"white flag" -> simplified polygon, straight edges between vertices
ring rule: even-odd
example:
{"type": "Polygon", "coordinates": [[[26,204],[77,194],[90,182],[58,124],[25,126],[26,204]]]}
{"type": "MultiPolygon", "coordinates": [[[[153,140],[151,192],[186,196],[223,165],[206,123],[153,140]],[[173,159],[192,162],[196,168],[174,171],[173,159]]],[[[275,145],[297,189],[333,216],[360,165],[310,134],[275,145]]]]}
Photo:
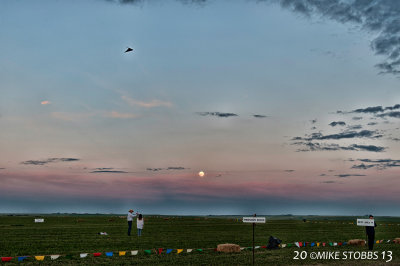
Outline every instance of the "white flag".
{"type": "Polygon", "coordinates": [[[255,246],[255,249],[259,249],[261,247],[259,246],[255,246]]]}
{"type": "Polygon", "coordinates": [[[286,244],[281,244],[282,248],[285,248],[286,246],[286,244]]]}
{"type": "Polygon", "coordinates": [[[298,247],[300,248],[299,242],[295,242],[294,244],[298,247]]]}
{"type": "Polygon", "coordinates": [[[81,253],[80,256],[80,258],[84,258],[87,257],[88,253],[81,253]]]}
{"type": "Polygon", "coordinates": [[[136,251],[131,251],[131,255],[137,255],[138,254],[138,250],[134,250],[136,251]]]}
{"type": "Polygon", "coordinates": [[[334,241],[333,246],[337,246],[338,245],[336,241],[335,243],[334,241]]]}
{"type": "Polygon", "coordinates": [[[244,247],[240,247],[240,250],[244,250],[245,248],[244,247]]]}
{"type": "Polygon", "coordinates": [[[59,258],[61,256],[59,255],[52,255],[50,256],[51,260],[55,260],[59,258]]]}
{"type": "Polygon", "coordinates": [[[187,249],[187,253],[193,252],[192,251],[192,249],[187,249]]]}

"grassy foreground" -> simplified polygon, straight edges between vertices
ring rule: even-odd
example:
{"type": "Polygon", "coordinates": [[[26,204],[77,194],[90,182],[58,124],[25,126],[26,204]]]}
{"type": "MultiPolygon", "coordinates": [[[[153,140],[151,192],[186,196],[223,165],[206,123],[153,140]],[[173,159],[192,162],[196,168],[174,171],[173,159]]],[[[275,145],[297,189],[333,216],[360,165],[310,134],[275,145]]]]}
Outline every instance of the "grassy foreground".
{"type": "MultiPolygon", "coordinates": [[[[128,265],[135,264],[150,265],[159,264],[168,265],[172,264],[187,265],[250,265],[252,261],[252,250],[244,250],[237,254],[222,254],[212,250],[220,243],[233,243],[249,248],[252,244],[252,226],[234,218],[178,217],[145,217],[145,225],[142,237],[136,237],[136,223],[131,237],[127,237],[127,223],[125,217],[113,216],[39,216],[45,219],[45,223],[34,223],[35,216],[0,216],[0,257],[8,257],[46,255],[72,255],[72,258],[61,257],[52,261],[49,256],[40,262],[30,257],[19,263],[15,257],[11,262],[0,262],[5,265],[20,264],[29,264],[90,265],[94,264],[113,265],[128,265]],[[130,255],[130,250],[140,250],[136,257],[130,255]],[[114,251],[114,257],[106,257],[103,253],[114,251]],[[164,248],[163,254],[155,254],[157,248],[164,248]],[[126,256],[118,256],[118,251],[128,251],[126,256]],[[93,257],[93,252],[102,252],[101,257],[93,257]],[[79,253],[90,253],[86,258],[80,258],[79,253]],[[164,254],[167,248],[174,249],[170,254],[164,254]],[[143,250],[152,250],[152,254],[146,255],[143,250]],[[108,232],[107,236],[99,235],[98,232],[108,232]],[[187,253],[185,249],[194,249],[193,253],[187,253]],[[177,249],[184,249],[183,253],[177,254],[177,249]]],[[[354,225],[355,218],[343,217],[314,217],[304,222],[300,219],[280,217],[267,218],[267,222],[256,226],[255,234],[256,246],[266,245],[270,235],[280,238],[285,243],[292,243],[301,241],[314,242],[342,242],[357,238],[365,238],[364,228],[354,225]]],[[[337,251],[341,253],[345,251],[367,251],[366,247],[353,247],[349,246],[335,247],[294,247],[269,250],[262,248],[255,250],[255,261],[257,265],[324,264],[386,264],[381,253],[391,251],[393,259],[390,264],[400,265],[400,244],[384,243],[374,245],[379,257],[375,260],[349,259],[311,260],[308,253],[315,251],[337,251]],[[295,260],[296,251],[307,251],[307,258],[295,260]]],[[[400,236],[400,218],[378,218],[375,219],[378,225],[376,229],[376,239],[390,240],[400,236]]]]}

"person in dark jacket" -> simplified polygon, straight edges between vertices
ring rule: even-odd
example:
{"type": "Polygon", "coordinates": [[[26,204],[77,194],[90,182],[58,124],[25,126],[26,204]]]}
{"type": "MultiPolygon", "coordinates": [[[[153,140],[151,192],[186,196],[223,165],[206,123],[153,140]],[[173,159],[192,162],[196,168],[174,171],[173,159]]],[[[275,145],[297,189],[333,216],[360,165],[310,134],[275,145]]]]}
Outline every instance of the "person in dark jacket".
{"type": "MultiPolygon", "coordinates": [[[[368,240],[368,244],[369,250],[373,250],[373,246],[375,241],[375,227],[377,226],[375,222],[374,221],[374,226],[366,226],[366,232],[368,240]]],[[[374,219],[373,215],[371,215],[370,214],[369,219],[374,219]]]]}

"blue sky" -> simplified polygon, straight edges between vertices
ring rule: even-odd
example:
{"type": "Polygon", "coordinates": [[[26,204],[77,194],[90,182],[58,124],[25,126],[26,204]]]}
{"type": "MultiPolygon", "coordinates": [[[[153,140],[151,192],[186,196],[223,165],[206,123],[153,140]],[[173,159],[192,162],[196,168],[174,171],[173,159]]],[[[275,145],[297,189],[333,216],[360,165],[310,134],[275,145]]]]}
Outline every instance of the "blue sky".
{"type": "Polygon", "coordinates": [[[367,5],[359,1],[322,1],[323,5],[308,1],[125,1],[15,1],[4,0],[0,4],[0,91],[0,148],[0,177],[6,185],[1,190],[1,212],[54,211],[60,210],[76,212],[76,202],[88,202],[78,209],[82,212],[122,212],[135,207],[147,213],[216,214],[242,213],[363,214],[370,212],[388,215],[399,215],[396,206],[400,199],[395,191],[399,184],[397,178],[400,161],[398,125],[399,83],[397,68],[399,44],[396,38],[400,31],[397,26],[399,4],[395,1],[373,1],[367,5]],[[201,169],[207,174],[203,179],[196,175],[201,169]],[[124,53],[127,47],[135,49],[130,53],[124,53]],[[367,109],[382,105],[382,110],[367,109]],[[334,126],[331,122],[343,122],[334,126]]]}

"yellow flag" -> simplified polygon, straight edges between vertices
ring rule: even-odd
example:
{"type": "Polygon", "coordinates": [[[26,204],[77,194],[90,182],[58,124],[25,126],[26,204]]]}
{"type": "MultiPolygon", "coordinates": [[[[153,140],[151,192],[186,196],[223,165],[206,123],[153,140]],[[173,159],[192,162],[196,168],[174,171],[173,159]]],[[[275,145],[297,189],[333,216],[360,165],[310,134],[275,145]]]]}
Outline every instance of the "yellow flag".
{"type": "Polygon", "coordinates": [[[119,256],[125,256],[126,255],[126,251],[119,251],[119,256]]]}
{"type": "Polygon", "coordinates": [[[378,245],[379,241],[379,240],[377,240],[376,242],[378,245]]]}
{"type": "Polygon", "coordinates": [[[320,245],[319,241],[318,243],[317,241],[317,247],[321,246],[320,245]]]}
{"type": "Polygon", "coordinates": [[[183,249],[177,249],[177,254],[181,253],[182,251],[183,253],[183,249]]]}
{"type": "Polygon", "coordinates": [[[35,259],[39,261],[43,261],[45,257],[46,256],[35,256],[35,259]]]}

